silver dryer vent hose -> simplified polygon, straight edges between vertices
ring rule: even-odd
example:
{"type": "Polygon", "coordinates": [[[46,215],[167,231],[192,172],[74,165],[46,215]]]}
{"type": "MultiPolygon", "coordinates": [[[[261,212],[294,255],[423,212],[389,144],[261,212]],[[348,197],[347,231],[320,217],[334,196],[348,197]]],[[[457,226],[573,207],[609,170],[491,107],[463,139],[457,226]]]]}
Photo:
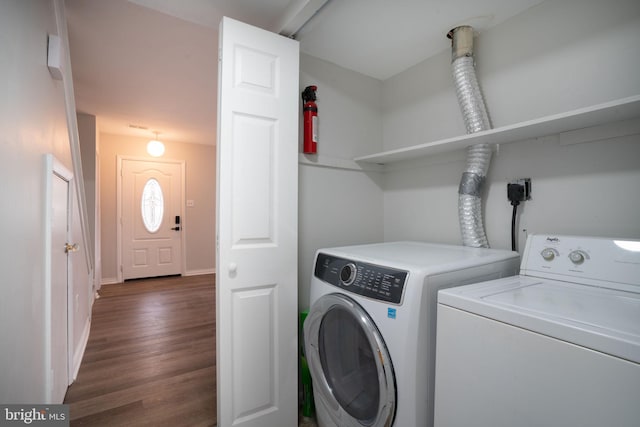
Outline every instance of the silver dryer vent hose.
{"type": "MultiPolygon", "coordinates": [[[[452,41],[452,71],[457,98],[463,115],[467,133],[473,133],[491,129],[490,123],[481,91],[475,72],[473,53],[473,29],[469,26],[462,26],[453,29],[447,35],[452,41]]],[[[477,144],[467,148],[467,166],[462,175],[459,187],[458,213],[463,245],[474,247],[489,247],[484,227],[482,215],[482,189],[488,170],[492,153],[492,147],[488,144],[477,144]]]]}

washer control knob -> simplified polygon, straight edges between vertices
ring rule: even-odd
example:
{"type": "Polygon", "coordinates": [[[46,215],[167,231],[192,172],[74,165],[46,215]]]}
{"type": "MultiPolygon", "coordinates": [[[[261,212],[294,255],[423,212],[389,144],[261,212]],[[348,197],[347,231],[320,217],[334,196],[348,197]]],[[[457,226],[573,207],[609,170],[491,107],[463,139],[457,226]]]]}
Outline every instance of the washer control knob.
{"type": "Polygon", "coordinates": [[[577,265],[582,264],[588,256],[582,251],[578,250],[574,250],[569,254],[569,258],[571,262],[577,265]]]}
{"type": "Polygon", "coordinates": [[[349,263],[344,265],[340,271],[340,280],[345,286],[349,286],[355,281],[357,269],[355,263],[349,263]]]}
{"type": "Polygon", "coordinates": [[[541,253],[542,258],[547,261],[552,261],[558,254],[558,253],[555,249],[551,248],[545,248],[541,253]]]}

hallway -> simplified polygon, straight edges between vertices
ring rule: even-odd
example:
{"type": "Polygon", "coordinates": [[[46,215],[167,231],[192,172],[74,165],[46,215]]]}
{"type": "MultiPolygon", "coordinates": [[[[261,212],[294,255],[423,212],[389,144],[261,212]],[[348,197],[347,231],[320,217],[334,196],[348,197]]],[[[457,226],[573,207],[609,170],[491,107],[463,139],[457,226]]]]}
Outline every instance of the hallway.
{"type": "Polygon", "coordinates": [[[90,337],[77,379],[68,389],[64,403],[70,405],[71,426],[156,426],[161,425],[184,426],[216,426],[215,307],[215,275],[185,277],[170,277],[129,281],[124,284],[106,285],[100,291],[101,297],[94,302],[90,337]]]}

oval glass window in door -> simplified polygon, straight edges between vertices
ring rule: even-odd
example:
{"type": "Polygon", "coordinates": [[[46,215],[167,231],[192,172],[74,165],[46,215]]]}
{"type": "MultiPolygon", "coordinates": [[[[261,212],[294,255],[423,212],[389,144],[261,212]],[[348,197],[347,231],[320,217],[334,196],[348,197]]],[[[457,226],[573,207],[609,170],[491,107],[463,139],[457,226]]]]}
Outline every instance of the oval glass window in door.
{"type": "Polygon", "coordinates": [[[141,214],[144,225],[148,232],[153,233],[158,231],[162,222],[164,211],[164,198],[161,186],[155,178],[150,178],[146,183],[143,189],[141,199],[141,214]]]}

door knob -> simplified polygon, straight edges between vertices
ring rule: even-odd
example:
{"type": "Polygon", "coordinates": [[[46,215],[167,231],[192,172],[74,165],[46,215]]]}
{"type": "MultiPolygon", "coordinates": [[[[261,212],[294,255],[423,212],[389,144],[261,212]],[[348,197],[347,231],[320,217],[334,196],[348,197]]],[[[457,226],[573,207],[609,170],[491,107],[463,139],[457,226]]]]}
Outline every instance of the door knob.
{"type": "Polygon", "coordinates": [[[230,263],[228,267],[230,273],[236,273],[237,269],[237,264],[235,263],[230,263]]]}
{"type": "Polygon", "coordinates": [[[77,243],[72,244],[70,243],[66,243],[65,246],[65,253],[75,252],[79,250],[79,244],[77,243]]]}
{"type": "Polygon", "coordinates": [[[171,228],[171,230],[178,231],[180,230],[180,227],[178,226],[171,228]]]}

